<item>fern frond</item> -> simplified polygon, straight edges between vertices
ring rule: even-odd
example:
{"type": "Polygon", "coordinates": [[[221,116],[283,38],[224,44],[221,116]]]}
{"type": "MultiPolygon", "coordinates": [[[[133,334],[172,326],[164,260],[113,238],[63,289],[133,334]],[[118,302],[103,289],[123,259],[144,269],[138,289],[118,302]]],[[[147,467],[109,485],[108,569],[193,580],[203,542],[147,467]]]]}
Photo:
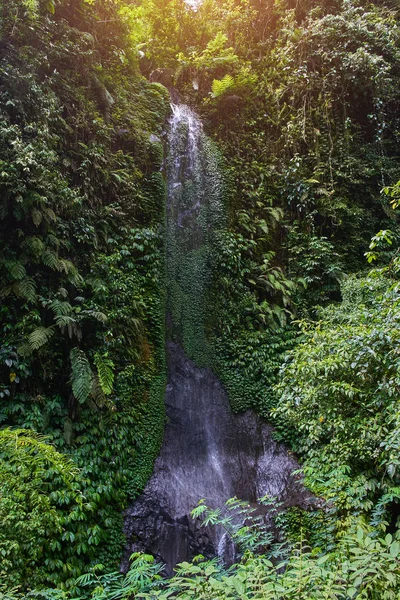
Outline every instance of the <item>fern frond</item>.
{"type": "Polygon", "coordinates": [[[22,357],[26,357],[32,354],[32,350],[28,342],[27,342],[20,344],[17,348],[17,353],[22,357]]]}
{"type": "Polygon", "coordinates": [[[42,326],[35,329],[28,337],[28,342],[31,350],[36,350],[46,344],[54,334],[54,327],[52,326],[47,328],[42,326]]]}
{"type": "Polygon", "coordinates": [[[60,287],[58,291],[58,293],[61,297],[66,298],[68,297],[68,292],[64,287],[60,287]]]}
{"type": "Polygon", "coordinates": [[[102,323],[106,323],[108,319],[107,315],[105,313],[98,311],[90,311],[91,316],[95,317],[94,318],[102,323]]]}
{"type": "Polygon", "coordinates": [[[76,347],[70,351],[71,369],[71,380],[72,390],[75,397],[80,403],[84,403],[90,395],[92,389],[93,377],[89,361],[85,353],[76,347]]]}
{"type": "Polygon", "coordinates": [[[49,305],[49,307],[53,312],[56,318],[57,317],[62,316],[66,316],[70,315],[72,311],[72,307],[70,303],[56,299],[52,301],[51,301],[49,305]]]}
{"type": "Polygon", "coordinates": [[[84,278],[80,275],[78,270],[74,264],[70,261],[66,259],[60,259],[60,271],[64,272],[69,276],[69,280],[78,288],[86,283],[84,278]]]}
{"type": "Polygon", "coordinates": [[[213,80],[212,85],[212,90],[211,94],[213,98],[217,98],[224,94],[231,89],[234,85],[234,79],[231,75],[227,74],[220,80],[213,80]]]}
{"type": "Polygon", "coordinates": [[[36,284],[32,278],[27,277],[13,285],[12,290],[16,296],[21,297],[33,302],[36,300],[36,284]]]}
{"type": "Polygon", "coordinates": [[[49,442],[47,438],[30,430],[5,428],[7,429],[0,429],[0,446],[3,452],[7,450],[8,460],[17,464],[24,462],[29,458],[29,462],[32,464],[42,465],[44,461],[53,466],[63,478],[65,482],[71,482],[73,478],[79,471],[68,457],[58,452],[49,442]]]}
{"type": "MultiPolygon", "coordinates": [[[[90,309],[86,310],[82,310],[80,314],[82,316],[93,318],[101,322],[102,323],[106,323],[108,319],[107,315],[103,312],[90,309]]],[[[78,297],[74,299],[76,300],[74,301],[84,301],[84,298],[78,297]]]]}
{"type": "Polygon", "coordinates": [[[127,319],[127,323],[131,326],[131,330],[133,331],[140,332],[143,328],[143,323],[141,319],[135,317],[131,317],[127,319]]]}
{"type": "Polygon", "coordinates": [[[43,253],[45,246],[43,242],[40,238],[33,236],[26,238],[22,245],[24,247],[28,248],[34,255],[39,256],[43,253]]]}
{"type": "Polygon", "coordinates": [[[94,357],[94,361],[97,371],[101,388],[104,394],[108,395],[112,393],[114,380],[114,365],[113,361],[106,356],[102,356],[97,352],[94,357]]]}
{"type": "Polygon", "coordinates": [[[17,354],[18,354],[23,357],[28,356],[30,356],[32,353],[32,349],[28,343],[29,342],[23,342],[25,343],[19,345],[17,348],[17,354]]]}
{"type": "Polygon", "coordinates": [[[49,220],[55,222],[57,221],[57,217],[53,210],[52,209],[48,207],[44,207],[43,210],[43,212],[49,220]]]}
{"type": "Polygon", "coordinates": [[[82,331],[80,327],[78,326],[77,322],[73,322],[75,323],[69,323],[68,326],[68,332],[70,339],[71,339],[75,336],[79,342],[80,341],[82,340],[82,331]]]}
{"type": "Polygon", "coordinates": [[[48,249],[42,254],[41,259],[43,264],[51,269],[57,271],[62,271],[61,262],[59,258],[55,253],[48,249]]]}
{"type": "Polygon", "coordinates": [[[85,286],[86,283],[84,278],[80,275],[80,274],[77,269],[76,272],[70,276],[69,280],[76,288],[81,289],[85,286]]]}
{"type": "Polygon", "coordinates": [[[100,293],[107,290],[107,288],[104,282],[104,280],[96,278],[92,278],[88,277],[85,282],[92,288],[95,293],[100,293]]]}
{"type": "Polygon", "coordinates": [[[78,272],[74,264],[70,261],[66,259],[59,259],[60,265],[60,270],[66,273],[66,274],[70,274],[74,275],[78,272]]]}
{"type": "Polygon", "coordinates": [[[284,211],[279,207],[268,207],[267,211],[272,222],[273,223],[279,223],[282,219],[284,215],[284,211]]]}
{"type": "Polygon", "coordinates": [[[53,234],[48,234],[47,239],[48,243],[50,244],[58,250],[60,246],[60,240],[53,234]]]}
{"type": "Polygon", "coordinates": [[[97,406],[101,408],[106,402],[106,397],[101,385],[99,377],[97,373],[95,373],[93,378],[92,389],[91,394],[97,406]]]}
{"type": "Polygon", "coordinates": [[[94,373],[93,380],[92,391],[91,395],[95,404],[97,408],[104,408],[104,407],[113,412],[117,410],[115,403],[111,399],[111,398],[106,396],[101,386],[99,378],[97,373],[94,373]]]}
{"type": "Polygon", "coordinates": [[[31,214],[33,223],[37,228],[41,223],[43,218],[43,214],[42,213],[39,209],[35,208],[33,208],[31,214]]]}
{"type": "Polygon", "coordinates": [[[55,316],[55,321],[58,327],[63,328],[72,324],[76,323],[76,321],[73,317],[66,315],[60,315],[56,317],[55,316]]]}
{"type": "Polygon", "coordinates": [[[6,261],[4,264],[12,279],[17,280],[21,280],[26,277],[26,272],[25,268],[20,262],[16,261],[6,261]]]}

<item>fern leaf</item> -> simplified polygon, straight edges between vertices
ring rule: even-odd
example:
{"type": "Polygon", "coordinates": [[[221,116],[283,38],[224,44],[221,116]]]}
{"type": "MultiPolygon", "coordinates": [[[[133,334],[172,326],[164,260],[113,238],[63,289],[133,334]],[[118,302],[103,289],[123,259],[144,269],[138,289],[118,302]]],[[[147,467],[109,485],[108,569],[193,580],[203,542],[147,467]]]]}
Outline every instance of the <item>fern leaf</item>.
{"type": "Polygon", "coordinates": [[[36,286],[34,280],[31,278],[27,277],[14,284],[12,289],[16,296],[22,297],[30,301],[34,302],[36,299],[36,286]]]}
{"type": "Polygon", "coordinates": [[[58,327],[63,328],[72,324],[76,323],[75,319],[73,317],[66,315],[60,315],[54,318],[58,327]]]}
{"type": "Polygon", "coordinates": [[[111,394],[113,389],[114,377],[114,365],[113,361],[106,356],[102,356],[97,352],[94,357],[94,362],[96,366],[100,384],[102,391],[107,395],[111,394]]]}
{"type": "Polygon", "coordinates": [[[108,318],[107,315],[102,312],[98,311],[92,311],[91,314],[95,319],[103,323],[107,322],[108,318]]]}
{"type": "Polygon", "coordinates": [[[52,301],[51,301],[49,305],[49,307],[53,312],[56,318],[57,317],[62,316],[66,316],[70,315],[72,311],[72,307],[70,303],[56,299],[52,301]]]}
{"type": "Polygon", "coordinates": [[[54,333],[54,327],[49,327],[47,328],[42,326],[35,329],[28,337],[28,342],[31,350],[36,350],[47,343],[54,333]]]}
{"type": "Polygon", "coordinates": [[[58,293],[61,297],[66,298],[68,297],[68,292],[64,287],[60,287],[58,291],[58,293]]]}
{"type": "Polygon", "coordinates": [[[53,234],[48,234],[47,239],[48,243],[54,247],[58,250],[60,246],[60,240],[53,234]]]}
{"type": "Polygon", "coordinates": [[[78,272],[74,264],[70,261],[66,259],[60,259],[60,270],[66,273],[66,274],[70,274],[74,275],[78,272]]]}
{"type": "Polygon", "coordinates": [[[41,260],[42,258],[42,263],[46,266],[52,269],[52,270],[59,271],[61,270],[61,262],[57,255],[53,252],[51,250],[47,249],[42,255],[41,260]]]}
{"type": "Polygon", "coordinates": [[[101,408],[105,405],[106,401],[106,397],[104,392],[100,383],[100,380],[98,374],[94,374],[91,394],[97,406],[101,408]]]}
{"type": "Polygon", "coordinates": [[[227,74],[220,80],[213,80],[212,85],[212,90],[211,94],[213,98],[217,98],[224,94],[231,89],[234,85],[234,79],[231,75],[227,74]]]}
{"type": "Polygon", "coordinates": [[[66,273],[69,277],[69,281],[78,288],[85,284],[85,281],[74,264],[70,261],[66,259],[60,259],[60,270],[66,273]]]}
{"type": "Polygon", "coordinates": [[[105,394],[101,386],[99,377],[97,373],[95,373],[93,378],[93,382],[91,395],[97,408],[107,408],[108,410],[113,412],[117,410],[115,403],[108,397],[105,394]]]}
{"type": "Polygon", "coordinates": [[[26,272],[25,268],[20,262],[16,261],[6,261],[4,264],[10,275],[14,280],[21,280],[26,277],[26,272]]]}
{"type": "Polygon", "coordinates": [[[80,327],[78,326],[77,322],[73,322],[75,323],[69,323],[68,326],[68,333],[71,340],[75,335],[77,339],[79,341],[83,340],[82,339],[82,331],[80,327]]]}
{"type": "Polygon", "coordinates": [[[34,255],[39,256],[43,253],[45,247],[43,242],[40,238],[33,236],[26,238],[22,245],[23,247],[27,247],[34,255]]]}
{"type": "Polygon", "coordinates": [[[44,207],[46,208],[43,208],[43,212],[48,218],[48,220],[55,222],[57,221],[57,217],[52,209],[48,207],[44,207]]]}
{"type": "Polygon", "coordinates": [[[41,224],[43,217],[43,215],[41,211],[36,208],[33,208],[31,214],[34,225],[37,227],[41,224]]]}
{"type": "Polygon", "coordinates": [[[2,448],[2,452],[6,452],[8,460],[18,468],[23,464],[29,462],[29,464],[36,465],[44,470],[50,465],[56,470],[66,483],[70,483],[78,472],[77,468],[68,457],[60,453],[52,446],[47,438],[30,430],[5,428],[7,429],[0,429],[0,443],[2,448]]]}
{"type": "Polygon", "coordinates": [[[93,377],[89,361],[85,353],[76,347],[70,351],[71,369],[71,380],[72,390],[75,397],[80,403],[84,403],[90,395],[92,389],[93,377]]]}
{"type": "Polygon", "coordinates": [[[17,347],[17,352],[20,356],[25,357],[26,357],[32,354],[32,350],[28,342],[25,342],[17,347]]]}
{"type": "Polygon", "coordinates": [[[64,422],[64,429],[63,433],[64,439],[67,445],[71,445],[73,438],[73,425],[72,421],[68,418],[66,418],[64,422]]]}

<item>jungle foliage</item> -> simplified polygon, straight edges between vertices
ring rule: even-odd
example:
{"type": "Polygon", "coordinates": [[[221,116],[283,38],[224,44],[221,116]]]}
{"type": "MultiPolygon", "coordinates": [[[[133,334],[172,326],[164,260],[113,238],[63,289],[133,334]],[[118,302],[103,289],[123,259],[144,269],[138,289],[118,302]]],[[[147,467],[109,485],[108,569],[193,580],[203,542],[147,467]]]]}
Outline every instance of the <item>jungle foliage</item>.
{"type": "MultiPolygon", "coordinates": [[[[0,598],[158,598],[398,598],[400,584],[397,523],[400,489],[398,386],[399,304],[397,215],[399,203],[399,24],[397,7],[388,0],[300,0],[205,0],[194,10],[182,0],[5,0],[0,7],[0,276],[2,339],[0,349],[0,598]],[[165,185],[163,178],[163,133],[169,109],[169,95],[164,86],[150,81],[168,83],[202,115],[206,131],[218,148],[218,163],[223,173],[226,220],[215,232],[207,259],[213,282],[201,312],[207,335],[208,361],[224,383],[235,411],[253,407],[276,424],[278,433],[304,461],[305,480],[324,507],[309,514],[293,511],[280,519],[286,545],[276,548],[268,539],[255,549],[244,529],[241,557],[229,571],[216,561],[181,565],[169,583],[160,578],[160,568],[147,556],[135,556],[127,576],[115,572],[122,547],[122,509],[146,484],[163,435],[165,371],[164,346],[165,279],[164,254],[165,185]]],[[[223,513],[205,511],[208,519],[219,524],[223,513]]]]}
{"type": "MultiPolygon", "coordinates": [[[[64,485],[62,475],[49,464],[39,463],[44,446],[34,446],[32,452],[11,454],[11,445],[1,446],[2,527],[0,581],[25,588],[48,584],[67,587],[96,556],[114,568],[118,563],[122,545],[122,510],[130,499],[145,485],[161,442],[164,416],[163,400],[165,381],[164,338],[164,268],[163,231],[165,192],[160,167],[162,159],[161,131],[169,108],[167,91],[161,86],[148,83],[138,72],[135,54],[131,52],[114,3],[93,6],[83,2],[30,2],[11,0],[1,4],[0,109],[0,282],[2,335],[0,353],[0,425],[20,427],[44,434],[57,450],[71,456],[79,471],[71,485],[64,485]]],[[[16,431],[17,446],[26,439],[16,431]]]]}
{"type": "MultiPolygon", "coordinates": [[[[220,559],[206,560],[201,555],[191,563],[184,562],[177,566],[175,575],[169,580],[161,577],[162,567],[152,556],[136,553],[131,556],[131,567],[126,575],[116,572],[105,574],[103,564],[95,565],[91,571],[77,579],[82,590],[88,590],[91,600],[127,600],[134,598],[150,600],[174,598],[212,600],[284,600],[299,598],[303,600],[350,600],[354,598],[377,600],[397,600],[400,575],[399,564],[400,543],[390,534],[376,536],[360,525],[356,526],[341,539],[333,551],[322,553],[318,547],[311,548],[303,537],[291,545],[273,542],[273,537],[263,523],[262,517],[254,516],[254,508],[234,498],[228,501],[223,509],[211,509],[202,502],[192,511],[193,518],[200,518],[204,524],[223,527],[227,536],[237,544],[239,561],[227,570],[220,559]]],[[[59,590],[44,589],[39,592],[28,593],[24,598],[40,598],[44,600],[79,600],[82,596],[77,597],[59,590]]],[[[0,598],[4,600],[21,600],[21,594],[12,590],[0,598]]],[[[264,498],[261,502],[274,505],[273,499],[264,498]]],[[[285,529],[285,521],[280,515],[281,532],[285,529]]]]}
{"type": "Polygon", "coordinates": [[[399,30],[396,10],[390,4],[357,2],[295,2],[202,1],[194,11],[182,0],[151,0],[124,7],[123,14],[133,32],[131,40],[141,52],[140,68],[145,75],[174,84],[184,101],[197,108],[203,119],[208,134],[216,139],[224,160],[228,223],[216,236],[212,257],[215,279],[206,319],[213,349],[213,366],[227,387],[235,411],[253,406],[267,415],[277,399],[273,388],[284,352],[296,343],[298,333],[289,326],[292,318],[314,317],[314,306],[340,300],[340,283],[345,274],[366,269],[364,254],[373,235],[382,228],[396,229],[396,215],[381,190],[399,180],[398,154],[399,108],[399,30]]]}

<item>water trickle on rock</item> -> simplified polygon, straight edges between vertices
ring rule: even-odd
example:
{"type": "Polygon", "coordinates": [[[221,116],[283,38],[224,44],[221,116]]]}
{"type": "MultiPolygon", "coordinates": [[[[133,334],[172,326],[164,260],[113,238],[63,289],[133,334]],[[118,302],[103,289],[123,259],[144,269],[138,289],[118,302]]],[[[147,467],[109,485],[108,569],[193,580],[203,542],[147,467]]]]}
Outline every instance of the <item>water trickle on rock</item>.
{"type": "Polygon", "coordinates": [[[197,116],[185,105],[173,105],[169,137],[167,229],[166,237],[167,270],[167,316],[169,339],[167,346],[168,382],[165,399],[167,419],[163,444],[152,475],[143,493],[127,511],[125,522],[127,541],[125,567],[132,552],[143,551],[154,555],[166,564],[169,575],[178,562],[191,559],[200,553],[206,556],[219,555],[230,563],[234,558],[234,548],[224,532],[217,528],[203,528],[190,517],[190,512],[203,497],[209,506],[220,507],[232,496],[252,502],[265,495],[273,496],[288,505],[305,505],[310,496],[291,474],[299,466],[285,447],[272,439],[272,428],[251,411],[238,415],[231,413],[227,394],[210,368],[199,366],[207,363],[207,341],[205,331],[205,314],[206,298],[211,276],[210,256],[213,233],[223,225],[222,180],[218,167],[218,160],[197,116]]]}

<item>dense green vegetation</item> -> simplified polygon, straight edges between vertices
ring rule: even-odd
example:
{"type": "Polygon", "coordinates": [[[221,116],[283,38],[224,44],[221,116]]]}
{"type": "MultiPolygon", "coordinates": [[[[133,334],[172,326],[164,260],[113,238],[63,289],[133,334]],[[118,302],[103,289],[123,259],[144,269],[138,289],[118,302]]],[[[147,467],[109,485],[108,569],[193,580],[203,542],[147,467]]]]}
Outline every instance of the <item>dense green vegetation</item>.
{"type": "MultiPolygon", "coordinates": [[[[103,22],[117,18],[116,7],[108,3],[95,10],[84,3],[37,4],[10,1],[2,4],[0,127],[1,201],[1,286],[2,308],[0,419],[2,425],[23,427],[45,434],[58,450],[70,455],[79,469],[73,488],[61,488],[56,473],[37,477],[48,495],[49,523],[31,520],[25,542],[7,536],[3,527],[1,578],[9,584],[30,587],[43,584],[69,585],[95,557],[115,567],[122,549],[122,508],[146,483],[161,441],[164,416],[163,399],[165,387],[163,237],[165,186],[159,170],[163,155],[159,139],[168,109],[168,94],[162,86],[148,83],[138,72],[134,53],[131,57],[122,26],[110,27],[103,22]],[[76,506],[77,489],[82,500],[76,506]]],[[[24,510],[29,514],[38,483],[34,479],[11,522],[13,529],[22,526],[24,510]]],[[[4,495],[6,513],[18,502],[17,487],[4,495]]],[[[10,458],[6,448],[0,459],[6,465],[10,458]]],[[[10,463],[2,478],[8,486],[10,463]]]]}
{"type": "Polygon", "coordinates": [[[216,276],[214,291],[209,300],[209,321],[214,348],[213,365],[229,391],[236,411],[252,405],[267,413],[275,401],[271,388],[283,353],[292,345],[296,335],[287,325],[293,316],[312,316],[313,306],[339,299],[342,274],[366,269],[364,254],[371,237],[381,228],[392,225],[394,214],[379,192],[383,185],[392,185],[398,178],[398,26],[395,12],[388,6],[345,3],[307,4],[203,1],[195,14],[180,1],[160,2],[156,0],[127,7],[124,13],[133,32],[136,45],[145,55],[140,64],[144,73],[175,85],[184,99],[202,114],[208,133],[216,139],[223,154],[228,188],[228,228],[219,232],[212,254],[216,276]]]}
{"type": "MultiPolygon", "coordinates": [[[[324,598],[339,600],[357,598],[380,600],[397,599],[400,580],[399,556],[400,544],[389,534],[378,537],[365,531],[359,526],[345,535],[333,551],[322,554],[316,548],[312,550],[302,538],[289,551],[285,545],[273,543],[272,534],[263,526],[262,518],[253,516],[251,508],[245,503],[233,499],[227,502],[224,512],[209,509],[202,502],[193,512],[194,517],[203,517],[205,523],[223,526],[238,546],[241,560],[229,569],[224,568],[218,559],[205,561],[200,555],[193,563],[182,563],[177,567],[175,576],[168,580],[161,578],[162,565],[156,563],[153,557],[137,553],[133,555],[130,570],[125,576],[118,572],[102,574],[103,565],[95,565],[91,572],[80,577],[78,582],[82,589],[92,589],[90,596],[93,600],[108,600],[138,598],[150,600],[172,598],[213,600],[220,599],[245,600],[249,599],[270,600],[292,599],[317,600],[324,598]],[[247,519],[248,526],[244,527],[236,521],[238,516],[247,519]]],[[[82,596],[74,597],[60,590],[44,590],[40,592],[27,593],[24,598],[40,597],[44,600],[79,600],[82,596]]],[[[9,600],[20,600],[21,595],[11,590],[3,597],[9,600]]],[[[286,524],[281,517],[280,525],[283,530],[286,524]]]]}
{"type": "MultiPolygon", "coordinates": [[[[0,7],[0,276],[2,339],[0,349],[0,598],[218,598],[399,599],[400,581],[397,517],[400,513],[399,368],[400,318],[397,210],[399,205],[400,30],[397,7],[389,1],[204,0],[195,11],[182,0],[36,0],[5,0],[0,7]],[[224,525],[239,544],[242,559],[229,572],[216,561],[184,564],[168,583],[160,578],[160,568],[149,557],[136,556],[126,577],[116,572],[122,548],[122,510],[145,487],[161,442],[164,418],[165,358],[165,296],[172,284],[165,275],[165,183],[163,177],[163,133],[169,113],[169,95],[162,83],[176,88],[183,100],[199,111],[210,139],[210,169],[219,167],[226,219],[220,219],[202,260],[213,283],[207,293],[201,290],[201,304],[176,301],[171,310],[188,309],[184,341],[188,355],[213,368],[227,388],[234,411],[253,407],[276,425],[276,432],[303,461],[306,485],[321,499],[321,508],[307,514],[294,509],[278,516],[282,545],[275,545],[256,520],[237,532],[229,519],[200,505],[195,514],[224,525]]],[[[174,256],[175,268],[192,269],[174,256]]],[[[242,510],[233,502],[226,510],[242,510]]]]}

